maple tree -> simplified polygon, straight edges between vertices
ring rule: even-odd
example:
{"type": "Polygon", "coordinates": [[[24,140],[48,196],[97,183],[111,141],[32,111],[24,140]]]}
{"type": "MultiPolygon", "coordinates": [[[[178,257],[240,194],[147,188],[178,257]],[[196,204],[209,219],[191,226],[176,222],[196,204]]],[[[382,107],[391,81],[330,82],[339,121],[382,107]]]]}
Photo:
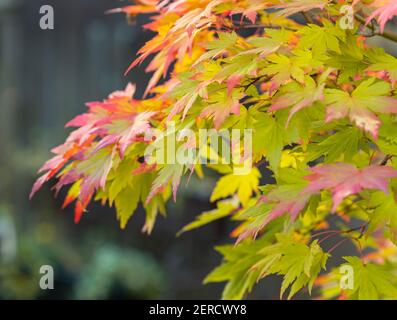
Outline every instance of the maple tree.
{"type": "MultiPolygon", "coordinates": [[[[126,72],[133,72],[137,65],[146,60],[150,61],[146,71],[152,74],[143,99],[135,99],[135,86],[131,84],[102,101],[87,103],[88,111],[69,122],[67,126],[76,128],[62,145],[52,150],[55,155],[41,169],[42,175],[34,185],[31,196],[46,182],[56,178],[55,191],[70,185],[63,207],[75,202],[75,222],[80,221],[90,202],[95,200],[115,207],[123,229],[140,203],[146,211],[145,232],[151,233],[158,214],[165,214],[166,203],[172,195],[175,201],[182,176],[197,174],[201,179],[208,170],[214,170],[221,175],[210,199],[217,208],[198,215],[197,220],[181,229],[182,233],[227,216],[239,224],[232,233],[237,243],[216,248],[223,256],[222,264],[206,277],[205,282],[227,282],[223,295],[227,299],[243,299],[258,281],[272,274],[283,276],[280,297],[292,298],[301,288],[316,289],[321,298],[360,299],[397,299],[397,98],[396,94],[397,58],[368,43],[371,37],[379,36],[396,42],[397,38],[386,26],[397,13],[396,1],[390,0],[161,0],[136,0],[133,4],[111,11],[124,13],[130,18],[143,13],[151,15],[151,22],[143,27],[156,35],[143,46],[126,72]],[[144,150],[162,140],[166,141],[171,120],[179,133],[188,127],[197,137],[201,129],[229,130],[236,129],[252,129],[251,171],[244,175],[236,174],[233,169],[243,163],[174,163],[147,161],[144,150]],[[326,269],[331,258],[342,266],[350,265],[354,272],[354,287],[341,288],[339,268],[326,269]],[[334,256],[336,248],[349,241],[356,247],[356,255],[342,258],[334,256]],[[273,182],[262,185],[265,167],[272,172],[273,182]],[[148,130],[155,132],[153,139],[143,139],[148,130]]],[[[221,159],[220,153],[210,149],[209,138],[199,147],[190,139],[177,141],[187,151],[197,150],[196,156],[214,160],[221,159]]]]}

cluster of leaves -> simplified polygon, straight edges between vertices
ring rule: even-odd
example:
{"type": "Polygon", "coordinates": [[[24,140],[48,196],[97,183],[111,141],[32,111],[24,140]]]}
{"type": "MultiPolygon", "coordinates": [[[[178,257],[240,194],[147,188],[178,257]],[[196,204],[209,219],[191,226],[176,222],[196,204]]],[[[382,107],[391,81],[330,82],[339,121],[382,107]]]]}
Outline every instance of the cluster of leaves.
{"type": "MultiPolygon", "coordinates": [[[[288,289],[288,299],[303,287],[322,286],[324,297],[363,298],[397,298],[397,290],[391,278],[397,267],[394,251],[385,258],[384,247],[397,244],[397,129],[397,98],[396,93],[397,59],[380,48],[369,46],[367,38],[377,35],[393,40],[393,35],[385,30],[385,25],[397,12],[395,1],[349,0],[136,0],[134,4],[112,11],[126,13],[130,18],[141,13],[150,13],[152,21],[144,27],[156,35],[140,49],[138,58],[129,67],[128,72],[147,58],[152,57],[146,71],[153,73],[142,101],[134,98],[135,87],[129,84],[124,91],[112,93],[105,101],[89,103],[87,112],[71,121],[68,126],[76,127],[64,144],[52,150],[56,155],[42,167],[43,174],[33,187],[32,195],[46,182],[55,177],[57,181],[54,187],[57,193],[65,185],[71,185],[64,206],[75,201],[75,219],[79,222],[92,198],[115,207],[123,229],[140,202],[146,210],[145,232],[151,233],[158,213],[165,214],[165,204],[172,194],[175,198],[182,175],[196,173],[201,179],[204,173],[202,165],[151,163],[144,161],[146,148],[165,136],[171,120],[176,124],[176,130],[188,128],[199,134],[199,129],[251,129],[253,133],[252,150],[253,169],[246,175],[236,175],[233,170],[242,163],[207,165],[222,175],[210,198],[217,208],[202,214],[181,232],[187,231],[228,216],[240,224],[231,235],[237,238],[237,245],[218,248],[225,261],[207,277],[206,281],[228,281],[223,298],[242,299],[259,280],[271,274],[282,275],[281,298],[288,289]],[[326,292],[334,280],[335,271],[320,277],[335,248],[348,240],[357,246],[358,256],[344,258],[355,270],[355,289],[326,292]],[[350,5],[354,12],[352,29],[342,28],[343,8],[350,5]],[[273,173],[274,183],[259,185],[264,166],[273,173]],[[379,257],[369,260],[362,254],[364,250],[375,251],[379,257]],[[152,140],[143,139],[144,133],[154,129],[156,133],[152,140]],[[338,229],[330,229],[329,221],[337,221],[338,229]],[[339,239],[332,245],[329,241],[339,239]]],[[[221,155],[203,151],[201,146],[198,154],[211,160],[221,155]]],[[[195,148],[189,140],[178,142],[187,149],[195,148]]]]}

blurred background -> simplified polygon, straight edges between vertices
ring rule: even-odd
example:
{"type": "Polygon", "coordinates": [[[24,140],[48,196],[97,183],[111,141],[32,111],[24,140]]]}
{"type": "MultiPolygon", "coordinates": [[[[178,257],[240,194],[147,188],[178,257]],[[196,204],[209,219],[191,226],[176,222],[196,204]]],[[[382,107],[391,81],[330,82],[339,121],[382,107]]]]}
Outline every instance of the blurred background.
{"type": "MultiPolygon", "coordinates": [[[[223,284],[202,285],[202,280],[220,261],[220,256],[213,250],[214,246],[233,241],[227,236],[234,226],[230,222],[222,221],[199,230],[187,233],[177,239],[176,233],[199,213],[212,208],[207,202],[215,181],[209,180],[201,181],[191,180],[188,188],[181,187],[177,204],[168,204],[168,219],[159,218],[153,233],[150,237],[141,233],[144,220],[143,212],[137,212],[124,231],[120,229],[113,209],[94,205],[77,226],[73,222],[72,208],[60,210],[64,193],[55,199],[48,183],[31,202],[27,197],[35,179],[37,170],[50,155],[49,149],[63,142],[68,133],[63,125],[76,115],[85,111],[85,102],[104,99],[111,91],[122,89],[129,81],[137,83],[138,95],[142,93],[148,78],[143,67],[132,72],[125,78],[123,74],[138,50],[151,37],[150,33],[141,29],[142,24],[149,20],[142,16],[129,25],[123,15],[106,15],[104,11],[127,4],[125,1],[107,0],[0,0],[0,254],[0,299],[153,299],[220,299],[223,284]],[[40,6],[53,5],[55,16],[55,30],[40,30],[40,6]],[[54,266],[55,289],[42,291],[39,287],[41,265],[54,266]]],[[[275,288],[251,297],[276,298],[279,290],[275,288]]]]}
{"type": "MultiPolygon", "coordinates": [[[[122,89],[130,81],[137,84],[138,95],[142,94],[149,76],[144,73],[144,65],[124,78],[123,74],[138,50],[151,37],[150,33],[140,28],[149,18],[141,17],[129,25],[123,15],[105,15],[106,10],[128,4],[124,1],[108,0],[0,0],[0,249],[0,299],[220,299],[223,284],[202,285],[202,280],[222,259],[212,248],[217,245],[233,242],[228,235],[235,226],[224,219],[201,229],[187,233],[177,238],[176,233],[199,213],[212,208],[208,200],[215,181],[210,179],[202,181],[191,180],[188,188],[181,186],[177,204],[169,203],[167,220],[160,217],[150,238],[140,232],[144,219],[143,211],[137,212],[123,232],[120,228],[113,209],[93,204],[78,226],[74,224],[72,208],[60,210],[64,193],[55,199],[48,183],[31,202],[27,197],[35,179],[37,170],[50,155],[49,149],[63,142],[69,132],[62,126],[76,115],[85,111],[85,102],[104,99],[111,91],[122,89]],[[55,29],[43,31],[39,28],[40,6],[53,5],[55,13],[55,29]],[[42,291],[39,287],[41,265],[53,265],[55,274],[55,289],[42,291]]],[[[249,298],[278,299],[279,283],[274,277],[260,283],[249,298]]]]}

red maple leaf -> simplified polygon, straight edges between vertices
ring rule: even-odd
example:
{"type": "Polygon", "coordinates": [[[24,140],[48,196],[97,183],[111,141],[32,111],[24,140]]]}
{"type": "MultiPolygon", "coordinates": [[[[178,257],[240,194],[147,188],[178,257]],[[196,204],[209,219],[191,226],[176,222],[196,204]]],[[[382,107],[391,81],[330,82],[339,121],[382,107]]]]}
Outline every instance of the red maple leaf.
{"type": "Polygon", "coordinates": [[[388,187],[389,179],[397,176],[397,171],[393,167],[374,165],[360,169],[353,165],[345,163],[335,163],[318,166],[311,169],[312,173],[304,178],[310,181],[310,184],[304,189],[302,193],[314,194],[325,189],[332,191],[333,206],[332,210],[335,211],[340,203],[348,196],[359,193],[364,189],[378,189],[388,194],[388,187]]]}

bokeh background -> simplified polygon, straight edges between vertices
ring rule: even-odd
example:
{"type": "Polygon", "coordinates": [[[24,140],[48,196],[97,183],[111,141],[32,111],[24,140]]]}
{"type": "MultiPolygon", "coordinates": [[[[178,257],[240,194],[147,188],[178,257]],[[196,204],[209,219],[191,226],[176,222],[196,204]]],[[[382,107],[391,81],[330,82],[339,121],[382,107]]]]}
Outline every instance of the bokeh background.
{"type": "MultiPolygon", "coordinates": [[[[104,99],[111,91],[122,89],[130,80],[138,85],[138,95],[142,93],[149,76],[144,73],[144,65],[125,76],[124,72],[140,47],[150,38],[151,34],[140,29],[149,17],[140,17],[130,25],[123,15],[105,15],[106,10],[125,5],[126,1],[106,0],[0,0],[0,299],[219,299],[223,284],[202,285],[202,280],[220,261],[220,256],[213,250],[213,246],[233,242],[228,235],[235,226],[224,219],[201,229],[187,233],[177,238],[176,233],[196,215],[213,207],[207,202],[216,180],[210,178],[203,181],[191,180],[188,187],[181,186],[177,204],[168,204],[168,219],[159,218],[153,233],[150,237],[141,233],[144,215],[139,209],[124,231],[120,230],[114,210],[93,204],[78,226],[73,223],[72,208],[60,209],[64,193],[55,199],[48,183],[31,202],[27,196],[36,177],[36,171],[50,155],[49,149],[63,142],[68,133],[63,125],[76,115],[85,111],[85,102],[104,99]],[[39,8],[47,3],[55,9],[55,30],[42,31],[39,26],[39,8]],[[55,289],[44,291],[39,288],[40,269],[41,265],[53,265],[55,273],[55,289]]],[[[278,299],[279,279],[271,278],[259,284],[250,298],[265,299],[278,299]]]]}

